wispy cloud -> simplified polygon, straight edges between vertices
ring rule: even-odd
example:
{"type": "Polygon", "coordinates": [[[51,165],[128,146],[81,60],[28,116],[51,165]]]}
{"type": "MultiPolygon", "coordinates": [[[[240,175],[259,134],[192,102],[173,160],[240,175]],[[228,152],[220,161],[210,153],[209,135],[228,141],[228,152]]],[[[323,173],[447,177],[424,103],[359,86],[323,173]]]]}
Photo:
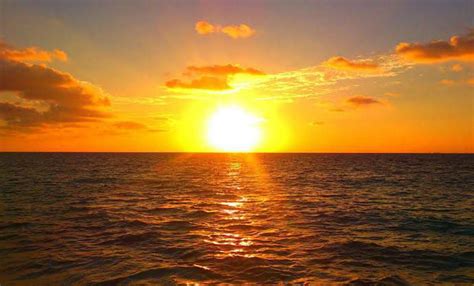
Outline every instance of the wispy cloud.
{"type": "Polygon", "coordinates": [[[392,92],[386,92],[382,95],[389,97],[399,97],[400,95],[400,93],[392,92]]]}
{"type": "Polygon", "coordinates": [[[378,73],[382,71],[379,64],[369,61],[353,61],[340,56],[336,56],[329,59],[322,64],[324,66],[335,69],[342,70],[359,72],[378,73]]]}
{"type": "Polygon", "coordinates": [[[227,90],[231,89],[231,86],[227,83],[227,78],[223,78],[205,76],[186,82],[179,79],[174,79],[166,82],[165,84],[167,88],[174,89],[187,89],[208,90],[212,90],[216,91],[227,90]]]}
{"type": "Polygon", "coordinates": [[[379,100],[373,97],[360,95],[356,95],[358,96],[353,96],[348,98],[346,101],[348,103],[352,105],[358,107],[363,106],[376,105],[381,104],[383,103],[379,100]]]}
{"type": "Polygon", "coordinates": [[[447,79],[443,79],[439,81],[440,84],[449,86],[455,84],[455,81],[453,80],[447,79]]]}
{"type": "Polygon", "coordinates": [[[116,127],[120,129],[131,130],[143,130],[147,129],[146,125],[138,122],[130,121],[121,121],[113,124],[116,127]]]}
{"type": "Polygon", "coordinates": [[[332,66],[328,66],[328,60],[318,65],[291,71],[267,75],[249,87],[251,89],[262,95],[258,100],[280,100],[307,97],[314,97],[349,89],[358,81],[370,78],[397,76],[411,66],[399,61],[397,56],[393,55],[381,55],[359,61],[354,61],[344,60],[346,68],[335,68],[332,66]],[[377,70],[377,72],[372,71],[368,73],[367,69],[377,70]],[[360,72],[360,66],[366,66],[362,70],[360,72]],[[351,69],[346,67],[351,65],[351,69]]]}
{"type": "Polygon", "coordinates": [[[238,65],[226,64],[228,65],[222,65],[200,66],[188,66],[186,72],[189,73],[207,74],[218,75],[232,75],[239,74],[260,75],[264,75],[265,73],[259,70],[252,68],[245,68],[238,65]]]}

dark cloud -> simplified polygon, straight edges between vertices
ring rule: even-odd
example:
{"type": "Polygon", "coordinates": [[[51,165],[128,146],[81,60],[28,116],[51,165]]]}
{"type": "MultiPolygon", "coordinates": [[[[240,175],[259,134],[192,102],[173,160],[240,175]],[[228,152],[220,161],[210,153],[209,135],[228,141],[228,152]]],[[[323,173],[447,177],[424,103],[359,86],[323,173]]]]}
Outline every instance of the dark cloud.
{"type": "Polygon", "coordinates": [[[117,121],[113,122],[107,122],[98,126],[98,130],[100,130],[100,133],[104,135],[123,135],[131,133],[141,133],[141,134],[145,133],[166,132],[169,130],[163,127],[165,126],[160,126],[161,128],[153,128],[145,124],[135,121],[117,121]]]}
{"type": "Polygon", "coordinates": [[[354,96],[347,99],[347,102],[352,105],[357,106],[364,106],[378,104],[382,104],[382,102],[372,97],[359,95],[358,96],[354,96]]]}
{"type": "Polygon", "coordinates": [[[108,116],[109,115],[102,109],[110,104],[109,100],[103,90],[89,83],[77,80],[71,75],[51,68],[44,65],[25,63],[21,60],[34,59],[32,50],[41,54],[42,51],[35,48],[19,50],[13,50],[10,46],[8,52],[0,53],[0,92],[14,92],[21,100],[23,104],[1,101],[0,119],[6,122],[7,127],[18,126],[31,127],[57,123],[72,122],[95,121],[108,116]],[[39,104],[47,106],[47,110],[41,111],[32,107],[39,104]],[[12,54],[18,55],[12,58],[12,54]]]}
{"type": "Polygon", "coordinates": [[[454,36],[449,39],[449,41],[435,41],[423,44],[417,43],[401,43],[396,46],[396,53],[407,60],[419,63],[435,63],[453,60],[464,61],[474,61],[474,30],[471,30],[467,35],[461,36],[454,36]]]}
{"type": "Polygon", "coordinates": [[[320,126],[326,124],[322,121],[313,121],[309,123],[311,124],[309,125],[314,126],[320,126]]]}
{"type": "Polygon", "coordinates": [[[136,122],[132,121],[120,121],[122,122],[118,122],[114,123],[114,126],[120,129],[131,130],[143,130],[147,129],[147,126],[141,123],[136,122]]]}
{"type": "Polygon", "coordinates": [[[8,103],[0,103],[0,119],[8,123],[9,126],[13,125],[30,126],[34,125],[38,122],[42,120],[42,114],[35,109],[34,108],[24,107],[8,103]]]}

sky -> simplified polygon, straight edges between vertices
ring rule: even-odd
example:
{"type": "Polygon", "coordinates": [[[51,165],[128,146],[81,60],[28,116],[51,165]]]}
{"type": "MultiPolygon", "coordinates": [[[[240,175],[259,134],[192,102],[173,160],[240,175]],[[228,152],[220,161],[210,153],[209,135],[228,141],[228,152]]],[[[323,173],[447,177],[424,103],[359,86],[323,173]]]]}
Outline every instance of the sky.
{"type": "Polygon", "coordinates": [[[213,116],[236,107],[245,112],[261,134],[250,151],[262,152],[423,152],[474,153],[474,4],[473,0],[389,1],[348,0],[318,1],[142,1],[46,1],[0,0],[0,151],[109,151],[132,152],[205,152],[222,151],[209,140],[210,121],[224,122],[222,129],[213,130],[213,136],[239,139],[241,123],[229,124],[213,116]]]}

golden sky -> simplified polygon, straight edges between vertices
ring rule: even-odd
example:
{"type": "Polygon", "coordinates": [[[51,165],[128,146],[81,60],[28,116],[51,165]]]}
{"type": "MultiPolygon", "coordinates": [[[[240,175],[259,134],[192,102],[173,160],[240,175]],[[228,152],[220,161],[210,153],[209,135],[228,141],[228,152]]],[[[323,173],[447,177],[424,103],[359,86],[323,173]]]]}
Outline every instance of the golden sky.
{"type": "Polygon", "coordinates": [[[181,151],[202,152],[225,151],[292,152],[474,152],[474,18],[471,1],[437,2],[424,8],[419,2],[316,1],[211,1],[177,2],[168,1],[66,2],[5,1],[0,4],[2,14],[0,52],[0,151],[181,151]]]}

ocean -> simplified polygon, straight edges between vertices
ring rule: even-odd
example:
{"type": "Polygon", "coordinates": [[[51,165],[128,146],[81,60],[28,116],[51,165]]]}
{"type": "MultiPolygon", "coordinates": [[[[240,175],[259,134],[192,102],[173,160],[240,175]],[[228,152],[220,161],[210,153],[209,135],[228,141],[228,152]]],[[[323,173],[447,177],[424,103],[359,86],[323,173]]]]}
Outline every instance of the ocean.
{"type": "Polygon", "coordinates": [[[0,153],[0,285],[133,285],[216,284],[269,284],[286,283],[320,285],[474,285],[474,155],[412,154],[199,154],[177,153],[0,153]]]}

